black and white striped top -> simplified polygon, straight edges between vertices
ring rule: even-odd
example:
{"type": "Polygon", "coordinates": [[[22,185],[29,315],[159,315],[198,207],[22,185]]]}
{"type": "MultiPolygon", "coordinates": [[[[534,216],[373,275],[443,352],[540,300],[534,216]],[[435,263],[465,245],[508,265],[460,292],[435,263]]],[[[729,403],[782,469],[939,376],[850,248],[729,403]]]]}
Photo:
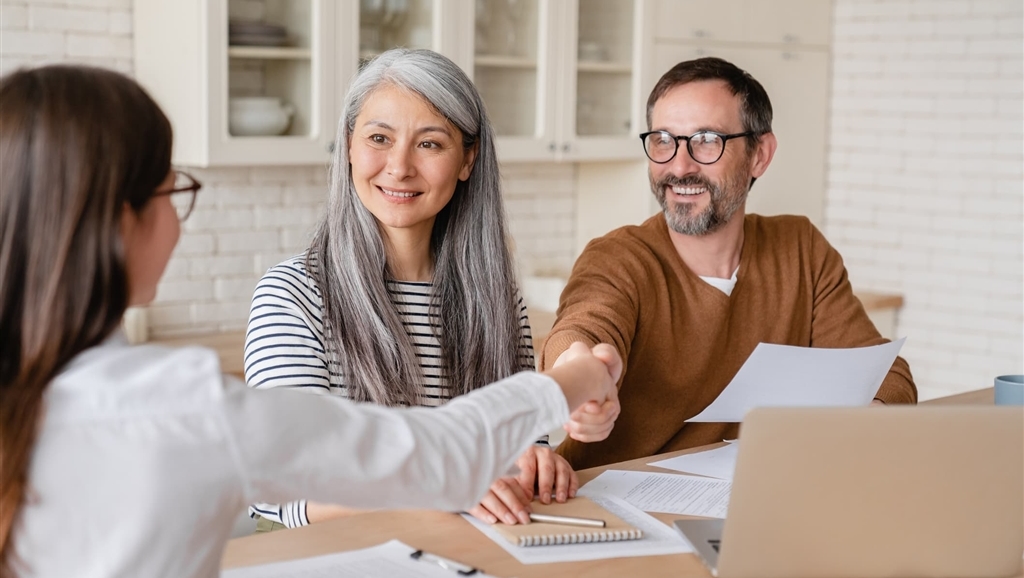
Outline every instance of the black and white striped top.
{"type": "MultiPolygon", "coordinates": [[[[303,388],[315,393],[349,396],[339,366],[329,359],[325,346],[321,292],[306,271],[304,254],[294,257],[268,270],[256,287],[252,301],[244,351],[244,367],[246,383],[255,388],[288,387],[303,388]]],[[[442,405],[453,397],[441,366],[441,348],[437,335],[440,330],[437,316],[429,312],[431,283],[387,281],[387,289],[413,345],[425,383],[420,405],[434,407],[442,405]]],[[[259,515],[290,527],[306,525],[305,501],[282,505],[258,504],[250,507],[250,515],[259,515]]],[[[520,296],[520,326],[519,365],[522,370],[534,370],[535,364],[531,331],[525,304],[520,296]]]]}

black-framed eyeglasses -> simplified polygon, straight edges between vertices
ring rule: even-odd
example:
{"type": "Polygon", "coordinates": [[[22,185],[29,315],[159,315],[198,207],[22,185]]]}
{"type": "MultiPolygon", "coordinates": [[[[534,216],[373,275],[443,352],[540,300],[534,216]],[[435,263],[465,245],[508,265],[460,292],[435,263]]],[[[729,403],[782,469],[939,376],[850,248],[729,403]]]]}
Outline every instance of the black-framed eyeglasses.
{"type": "Polygon", "coordinates": [[[647,132],[640,134],[646,154],[651,161],[660,164],[665,164],[672,160],[677,154],[680,140],[685,140],[687,150],[692,159],[698,163],[706,165],[714,164],[723,156],[727,140],[741,137],[754,136],[754,131],[731,134],[723,134],[712,131],[700,131],[688,136],[676,136],[665,130],[647,132]]]}
{"type": "Polygon", "coordinates": [[[172,204],[175,208],[179,221],[185,221],[189,216],[194,208],[196,196],[198,192],[202,187],[201,183],[189,174],[181,170],[175,169],[175,181],[172,189],[165,191],[156,191],[153,196],[161,196],[166,195],[170,197],[172,204]]]}

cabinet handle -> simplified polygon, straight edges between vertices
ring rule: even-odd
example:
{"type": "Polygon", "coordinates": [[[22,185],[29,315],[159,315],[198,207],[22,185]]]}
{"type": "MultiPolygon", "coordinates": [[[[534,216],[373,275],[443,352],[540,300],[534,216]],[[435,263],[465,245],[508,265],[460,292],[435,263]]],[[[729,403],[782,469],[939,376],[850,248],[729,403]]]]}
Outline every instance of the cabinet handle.
{"type": "Polygon", "coordinates": [[[548,150],[551,152],[555,152],[557,150],[557,146],[555,142],[550,142],[548,146],[548,150]]]}
{"type": "Polygon", "coordinates": [[[704,38],[708,36],[708,34],[706,30],[702,29],[695,29],[693,32],[693,36],[697,38],[704,38]]]}
{"type": "Polygon", "coordinates": [[[783,60],[790,61],[797,60],[798,58],[797,54],[792,52],[782,52],[781,56],[783,60]]]}
{"type": "Polygon", "coordinates": [[[795,43],[799,42],[799,37],[793,34],[785,34],[783,37],[783,42],[786,43],[795,43]]]}
{"type": "Polygon", "coordinates": [[[571,148],[571,147],[570,143],[563,143],[562,147],[562,151],[565,152],[569,152],[571,148]]]}
{"type": "Polygon", "coordinates": [[[335,150],[335,143],[336,142],[332,141],[325,146],[326,151],[333,154],[335,150]]]}

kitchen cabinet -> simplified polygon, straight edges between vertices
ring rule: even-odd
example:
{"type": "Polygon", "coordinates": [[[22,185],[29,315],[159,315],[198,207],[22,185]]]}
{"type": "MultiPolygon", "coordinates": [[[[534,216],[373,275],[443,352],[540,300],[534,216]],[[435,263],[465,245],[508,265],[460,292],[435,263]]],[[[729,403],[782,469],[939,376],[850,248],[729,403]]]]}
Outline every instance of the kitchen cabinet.
{"type": "Polygon", "coordinates": [[[776,44],[829,46],[831,36],[831,2],[827,0],[658,0],[654,2],[655,22],[654,36],[657,40],[752,44],[776,44]]]}
{"type": "Polygon", "coordinates": [[[438,0],[136,0],[133,4],[135,76],[167,113],[175,130],[174,163],[189,166],[322,164],[328,161],[345,91],[360,62],[394,45],[430,48],[439,43],[443,26],[438,0]],[[282,133],[266,129],[258,125],[265,115],[282,115],[289,117],[282,133]]]}
{"type": "Polygon", "coordinates": [[[562,161],[641,158],[642,152],[633,141],[643,125],[642,82],[651,40],[646,0],[135,0],[134,9],[136,77],[166,110],[175,128],[174,163],[191,166],[274,164],[318,164],[328,161],[345,92],[362,62],[391,47],[431,48],[452,58],[470,74],[481,91],[497,133],[501,161],[562,161]],[[256,134],[263,128],[239,125],[243,117],[260,119],[250,105],[258,105],[265,114],[289,115],[283,134],[256,134]]]}
{"type": "Polygon", "coordinates": [[[470,72],[486,104],[498,137],[499,157],[504,161],[566,161],[639,158],[643,154],[633,141],[644,123],[641,84],[646,64],[647,0],[456,0],[454,10],[472,13],[472,27],[464,32],[467,41],[460,45],[461,52],[452,56],[470,72]]]}
{"type": "Polygon", "coordinates": [[[333,43],[334,2],[327,0],[266,0],[259,2],[236,2],[196,0],[137,0],[133,5],[135,66],[136,79],[146,88],[169,116],[175,133],[173,159],[176,164],[192,166],[271,164],[297,164],[324,161],[336,120],[331,88],[337,64],[333,43]],[[232,98],[275,97],[290,116],[285,132],[279,135],[245,135],[230,123],[232,98]],[[250,33],[229,44],[229,22],[258,21],[284,31],[284,38],[250,33]]]}

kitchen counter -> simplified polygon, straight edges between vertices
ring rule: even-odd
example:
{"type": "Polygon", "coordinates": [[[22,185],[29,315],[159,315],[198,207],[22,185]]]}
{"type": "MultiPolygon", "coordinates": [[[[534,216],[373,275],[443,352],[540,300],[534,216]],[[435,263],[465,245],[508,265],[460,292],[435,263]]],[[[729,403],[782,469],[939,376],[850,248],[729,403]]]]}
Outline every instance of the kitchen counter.
{"type": "MultiPolygon", "coordinates": [[[[215,350],[219,355],[223,371],[244,379],[243,355],[245,336],[245,331],[239,331],[155,339],[150,342],[174,347],[197,345],[208,347],[215,350]]],[[[892,339],[895,328],[895,314],[904,303],[901,295],[862,291],[857,293],[862,303],[883,336],[892,339]]],[[[539,351],[552,327],[556,317],[554,312],[530,309],[529,314],[535,350],[539,351]]]]}

